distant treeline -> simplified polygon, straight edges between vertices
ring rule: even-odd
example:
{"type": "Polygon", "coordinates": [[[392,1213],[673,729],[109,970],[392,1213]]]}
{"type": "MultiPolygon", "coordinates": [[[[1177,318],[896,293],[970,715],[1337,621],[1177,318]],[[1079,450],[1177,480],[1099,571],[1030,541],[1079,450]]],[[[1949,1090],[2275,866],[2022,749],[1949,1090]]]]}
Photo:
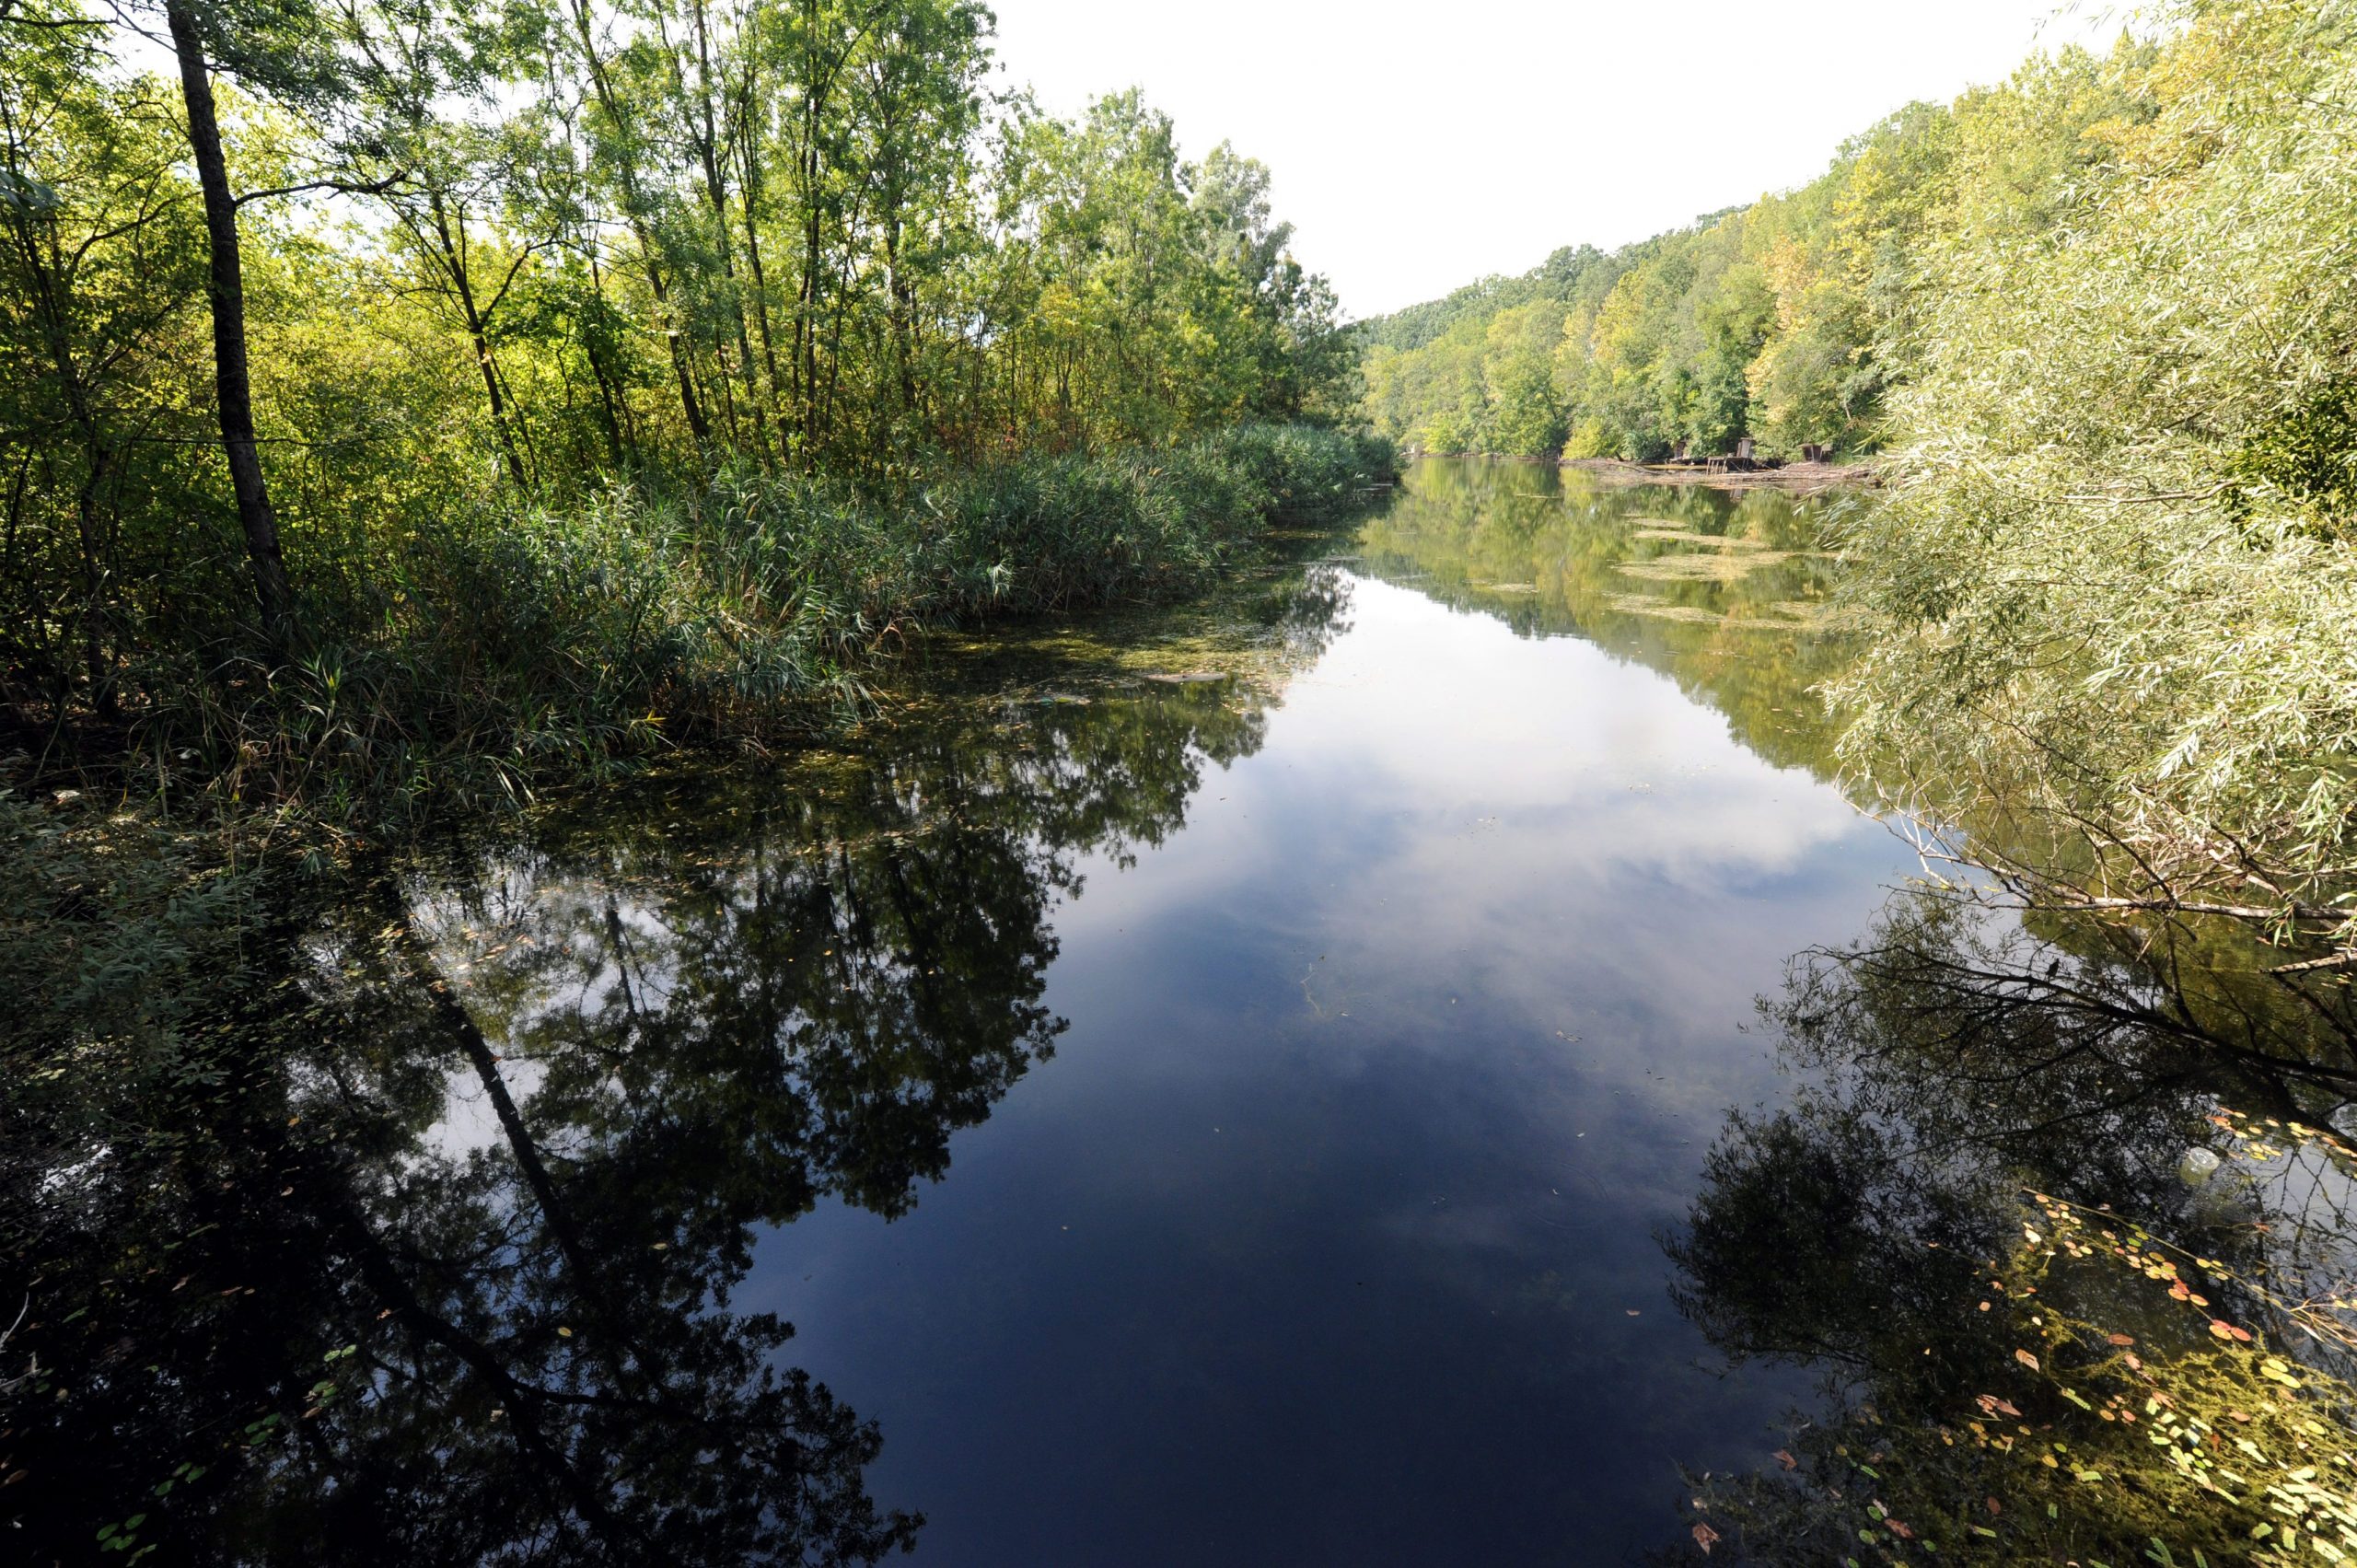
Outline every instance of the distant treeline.
{"type": "Polygon", "coordinates": [[[1922,301],[1939,254],[2043,226],[2127,134],[2154,116],[2153,45],[2125,40],[2105,59],[2075,48],[2031,61],[2003,87],[1970,91],[1947,107],[1914,103],[1841,146],[1829,170],[1810,183],[1608,253],[1585,246],[1560,250],[1530,273],[1489,279],[1363,325],[1365,413],[1381,432],[1426,451],[1657,460],[1682,445],[1700,455],[1731,451],[1747,436],[1767,455],[1794,458],[1809,444],[1857,454],[1883,443],[1887,390],[1917,364],[1922,301]]]}

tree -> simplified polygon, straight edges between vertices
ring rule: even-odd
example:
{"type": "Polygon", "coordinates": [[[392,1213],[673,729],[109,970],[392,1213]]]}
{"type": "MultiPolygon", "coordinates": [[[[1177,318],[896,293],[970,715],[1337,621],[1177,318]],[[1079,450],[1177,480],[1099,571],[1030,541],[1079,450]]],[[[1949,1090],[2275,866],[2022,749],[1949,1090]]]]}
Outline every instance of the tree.
{"type": "Polygon", "coordinates": [[[245,284],[238,226],[238,199],[230,189],[213,85],[215,59],[230,59],[280,83],[299,77],[273,68],[282,64],[270,54],[271,37],[239,37],[224,45],[222,33],[242,29],[250,19],[226,6],[200,13],[196,0],[168,0],[165,14],[180,78],[189,141],[198,168],[208,248],[208,298],[213,322],[215,395],[221,440],[229,467],[235,503],[253,578],[264,638],[274,647],[285,647],[295,632],[295,604],[279,541],[277,523],[257,447],[249,354],[245,284]]]}

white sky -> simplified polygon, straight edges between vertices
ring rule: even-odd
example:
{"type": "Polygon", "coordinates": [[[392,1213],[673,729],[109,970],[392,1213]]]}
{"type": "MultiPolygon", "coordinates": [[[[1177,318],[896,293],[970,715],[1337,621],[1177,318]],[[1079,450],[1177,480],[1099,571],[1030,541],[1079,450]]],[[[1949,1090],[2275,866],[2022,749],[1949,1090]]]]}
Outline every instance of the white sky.
{"type": "Polygon", "coordinates": [[[1135,85],[1175,119],[1190,157],[1225,138],[1273,168],[1277,214],[1297,225],[1296,256],[1333,280],[1350,314],[1367,317],[1435,296],[1486,273],[1525,272],[1559,246],[1588,241],[1608,249],[1815,177],[1842,140],[1912,99],[1947,100],[1968,86],[2003,80],[2034,47],[2116,33],[2091,1],[1940,0],[1185,0],[1178,6],[1127,0],[995,0],[1003,85],[1032,84],[1050,110],[1074,114],[1093,96],[1135,85]]]}

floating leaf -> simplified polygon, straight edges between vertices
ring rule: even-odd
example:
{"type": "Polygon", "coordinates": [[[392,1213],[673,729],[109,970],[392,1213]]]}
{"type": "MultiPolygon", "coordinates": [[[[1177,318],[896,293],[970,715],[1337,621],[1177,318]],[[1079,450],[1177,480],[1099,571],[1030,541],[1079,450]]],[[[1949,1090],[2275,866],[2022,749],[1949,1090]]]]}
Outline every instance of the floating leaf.
{"type": "Polygon", "coordinates": [[[2038,1357],[2026,1349],[2018,1349],[2014,1353],[2014,1359],[2034,1372],[2041,1369],[2038,1357]]]}
{"type": "Polygon", "coordinates": [[[1713,1545],[1721,1539],[1719,1533],[1706,1523],[1698,1522],[1691,1527],[1693,1539],[1705,1555],[1709,1554],[1713,1545]]]}

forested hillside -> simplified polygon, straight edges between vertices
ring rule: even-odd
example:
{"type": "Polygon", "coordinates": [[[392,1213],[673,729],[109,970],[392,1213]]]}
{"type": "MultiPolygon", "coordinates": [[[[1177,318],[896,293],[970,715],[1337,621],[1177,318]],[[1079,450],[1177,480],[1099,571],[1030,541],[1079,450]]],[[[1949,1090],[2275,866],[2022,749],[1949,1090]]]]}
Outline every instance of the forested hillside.
{"type": "Polygon", "coordinates": [[[31,750],[118,747],[205,772],[300,748],[396,783],[436,749],[530,767],[546,755],[585,757],[853,683],[862,649],[913,617],[1147,594],[1194,579],[1234,528],[1347,489],[1363,454],[1339,436],[1233,430],[1341,412],[1350,360],[1329,287],[1291,261],[1262,166],[1225,146],[1183,161],[1170,121],[1129,91],[1067,122],[990,87],[992,16],[972,0],[521,1],[488,11],[443,0],[175,0],[110,9],[66,0],[0,0],[0,715],[31,750]]]}
{"type": "Polygon", "coordinates": [[[1889,389],[1918,363],[1932,258],[2004,230],[2042,228],[2069,192],[2155,111],[2159,59],[2150,45],[2123,40],[2106,58],[2074,49],[2032,62],[2003,87],[1969,92],[1949,106],[1911,105],[1842,145],[1829,170],[1808,184],[1607,254],[1588,246],[1560,250],[1529,274],[1489,280],[1363,326],[1366,414],[1381,431],[1422,450],[1655,460],[1682,446],[1700,455],[1725,452],[1749,436],[1766,456],[1796,457],[1805,444],[1859,453],[1884,444],[1889,389]]]}
{"type": "Polygon", "coordinates": [[[2350,6],[2277,0],[2192,0],[2142,14],[2141,31],[2101,55],[2074,49],[2031,60],[2004,85],[1902,111],[1850,144],[1813,183],[1608,255],[1584,249],[1364,327],[1366,412],[1378,428],[1424,450],[1659,459],[1679,444],[1710,454],[1750,435],[1771,457],[1822,442],[1846,453],[1881,449],[1890,494],[1852,539],[1853,606],[1877,633],[1861,667],[1835,688],[1851,721],[1846,750],[1861,780],[1932,822],[2009,822],[1956,852],[1984,862],[2029,842],[2038,899],[2236,913],[2339,971],[2351,961],[2351,843],[2357,831],[2357,210],[2351,126],[2357,115],[2357,18],[2350,6]]]}
{"type": "Polygon", "coordinates": [[[1912,259],[1885,355],[1905,368],[1887,396],[1889,502],[1849,540],[1855,599],[1880,628],[1864,662],[1835,689],[1852,719],[1844,748],[1858,776],[1927,822],[1979,824],[1977,854],[2044,902],[2150,914],[2201,909],[2247,922],[2290,955],[2276,981],[2320,985],[2327,1013],[2347,1007],[2357,955],[2357,6],[2295,0],[2205,0],[2177,7],[2160,47],[2036,70],[1956,122],[1959,144],[1978,147],[1921,226],[1889,224],[1891,250],[1912,259]]]}

